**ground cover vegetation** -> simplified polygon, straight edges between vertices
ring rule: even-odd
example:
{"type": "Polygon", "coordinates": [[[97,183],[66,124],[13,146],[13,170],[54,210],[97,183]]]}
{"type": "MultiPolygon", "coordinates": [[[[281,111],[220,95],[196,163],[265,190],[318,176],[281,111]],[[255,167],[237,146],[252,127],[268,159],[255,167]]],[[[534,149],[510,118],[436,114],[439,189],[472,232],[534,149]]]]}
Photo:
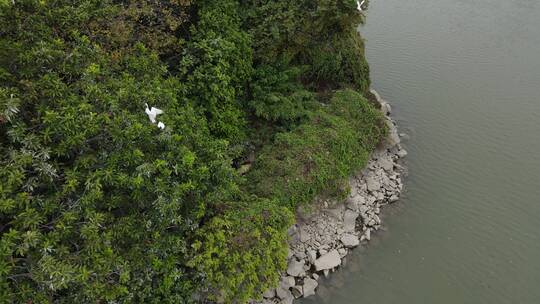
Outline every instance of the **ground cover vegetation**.
{"type": "Polygon", "coordinates": [[[293,222],[295,209],[321,196],[340,196],[347,191],[343,180],[361,167],[385,131],[381,115],[363,98],[369,86],[369,72],[356,26],[363,21],[354,0],[265,1],[253,0],[91,0],[69,1],[0,0],[0,303],[175,303],[208,302],[243,303],[275,284],[287,258],[287,229],[293,222]],[[163,131],[150,122],[144,111],[146,102],[165,111],[159,118],[167,126],[163,131]]]}

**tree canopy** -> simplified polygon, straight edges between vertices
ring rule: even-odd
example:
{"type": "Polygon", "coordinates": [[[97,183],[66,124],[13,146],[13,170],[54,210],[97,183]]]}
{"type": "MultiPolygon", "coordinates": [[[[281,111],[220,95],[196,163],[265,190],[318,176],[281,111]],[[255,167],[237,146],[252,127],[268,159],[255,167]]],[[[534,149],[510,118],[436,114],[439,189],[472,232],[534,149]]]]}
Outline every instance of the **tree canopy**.
{"type": "Polygon", "coordinates": [[[347,176],[364,165],[371,150],[385,133],[382,117],[362,96],[369,87],[369,70],[363,54],[363,42],[355,28],[362,20],[354,0],[267,1],[251,0],[148,0],[15,1],[1,0],[0,13],[0,303],[184,303],[214,301],[239,304],[258,297],[276,283],[287,257],[287,230],[293,222],[295,209],[320,196],[338,196],[347,191],[342,185],[347,176]],[[144,111],[146,103],[165,111],[159,118],[167,126],[163,131],[150,122],[144,111]],[[255,155],[248,173],[237,170],[249,155],[255,155]]]}

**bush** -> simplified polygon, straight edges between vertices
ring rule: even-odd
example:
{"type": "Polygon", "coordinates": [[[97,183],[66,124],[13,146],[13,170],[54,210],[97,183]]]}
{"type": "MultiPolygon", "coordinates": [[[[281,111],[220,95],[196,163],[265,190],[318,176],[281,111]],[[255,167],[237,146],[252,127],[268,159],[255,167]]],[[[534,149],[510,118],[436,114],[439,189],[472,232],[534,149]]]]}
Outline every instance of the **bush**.
{"type": "Polygon", "coordinates": [[[200,291],[200,298],[213,301],[218,300],[228,303],[244,303],[248,300],[260,297],[263,292],[277,284],[279,277],[279,272],[285,269],[288,251],[287,246],[287,230],[292,223],[292,213],[285,208],[279,207],[273,201],[257,199],[252,199],[247,203],[240,203],[223,215],[212,219],[205,227],[198,232],[199,240],[192,245],[197,252],[196,256],[189,264],[206,274],[206,288],[200,291]]]}
{"type": "Polygon", "coordinates": [[[359,94],[349,90],[337,92],[327,105],[320,104],[332,88],[352,87],[366,89],[369,81],[360,37],[352,30],[359,19],[354,0],[281,1],[237,0],[83,1],[0,1],[0,302],[11,303],[179,303],[205,301],[246,302],[277,282],[278,272],[286,267],[287,229],[292,222],[294,208],[323,195],[339,194],[346,177],[362,166],[384,130],[380,116],[359,94]],[[240,157],[238,148],[247,143],[261,149],[253,169],[242,179],[233,167],[240,157]],[[167,126],[163,131],[151,123],[144,111],[146,102],[165,111],[157,118],[167,126]]]}
{"type": "Polygon", "coordinates": [[[256,116],[272,122],[276,122],[284,124],[296,122],[300,119],[305,118],[310,110],[316,107],[317,101],[314,93],[306,90],[301,84],[299,80],[302,69],[294,67],[292,68],[286,66],[280,65],[276,67],[264,65],[257,68],[250,86],[252,95],[252,99],[249,104],[256,116]]]}
{"type": "Polygon", "coordinates": [[[295,210],[298,205],[311,203],[318,196],[338,196],[346,190],[344,183],[348,177],[366,164],[369,155],[385,132],[382,114],[371,106],[366,99],[356,92],[349,90],[336,92],[329,105],[311,114],[309,122],[302,124],[292,131],[277,134],[274,143],[263,148],[255,163],[254,169],[247,176],[247,187],[258,196],[278,199],[279,204],[295,210]]]}
{"type": "Polygon", "coordinates": [[[177,303],[190,296],[196,286],[196,276],[186,264],[192,254],[188,243],[202,221],[213,214],[221,202],[233,197],[238,191],[227,142],[212,137],[205,119],[187,101],[184,84],[169,74],[156,53],[137,43],[130,47],[130,52],[119,58],[90,39],[91,31],[83,24],[102,23],[116,14],[109,4],[87,1],[73,7],[69,0],[43,3],[27,3],[6,8],[0,18],[3,37],[1,52],[4,86],[0,91],[0,273],[0,298],[7,302],[104,302],[108,301],[177,303]],[[158,118],[168,126],[163,132],[151,124],[144,112],[146,102],[166,111],[158,118]]]}

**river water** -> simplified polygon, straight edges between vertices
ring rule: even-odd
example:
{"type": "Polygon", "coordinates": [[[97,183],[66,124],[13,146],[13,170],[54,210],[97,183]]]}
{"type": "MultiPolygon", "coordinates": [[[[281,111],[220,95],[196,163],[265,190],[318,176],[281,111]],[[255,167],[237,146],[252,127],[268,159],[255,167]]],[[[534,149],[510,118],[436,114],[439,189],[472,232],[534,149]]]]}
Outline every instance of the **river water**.
{"type": "Polygon", "coordinates": [[[347,265],[321,281],[318,295],[299,302],[340,304],[363,303],[379,304],[392,303],[408,304],[431,303],[540,303],[540,0],[372,0],[367,13],[367,24],[359,29],[366,39],[367,57],[371,67],[373,85],[392,105],[401,130],[411,137],[405,144],[408,151],[407,165],[409,169],[403,200],[387,208],[383,219],[385,226],[367,246],[353,251],[347,258],[347,265]]]}

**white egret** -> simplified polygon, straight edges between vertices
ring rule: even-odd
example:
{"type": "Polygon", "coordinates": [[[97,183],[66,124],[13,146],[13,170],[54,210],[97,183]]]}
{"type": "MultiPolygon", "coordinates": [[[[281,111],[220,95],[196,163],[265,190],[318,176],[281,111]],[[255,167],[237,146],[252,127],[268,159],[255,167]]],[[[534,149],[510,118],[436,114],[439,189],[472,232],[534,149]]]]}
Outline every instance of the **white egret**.
{"type": "Polygon", "coordinates": [[[160,109],[153,107],[150,110],[147,103],[145,103],[146,107],[145,111],[149,118],[152,123],[156,123],[156,119],[157,115],[159,115],[163,113],[164,112],[160,109]]]}
{"type": "Polygon", "coordinates": [[[157,128],[163,129],[161,130],[165,129],[165,126],[163,122],[158,122],[157,126],[159,127],[157,128]]]}
{"type": "Polygon", "coordinates": [[[362,11],[362,6],[366,0],[362,0],[362,2],[361,2],[358,0],[357,1],[357,7],[358,11],[362,12],[363,10],[362,11]]]}

